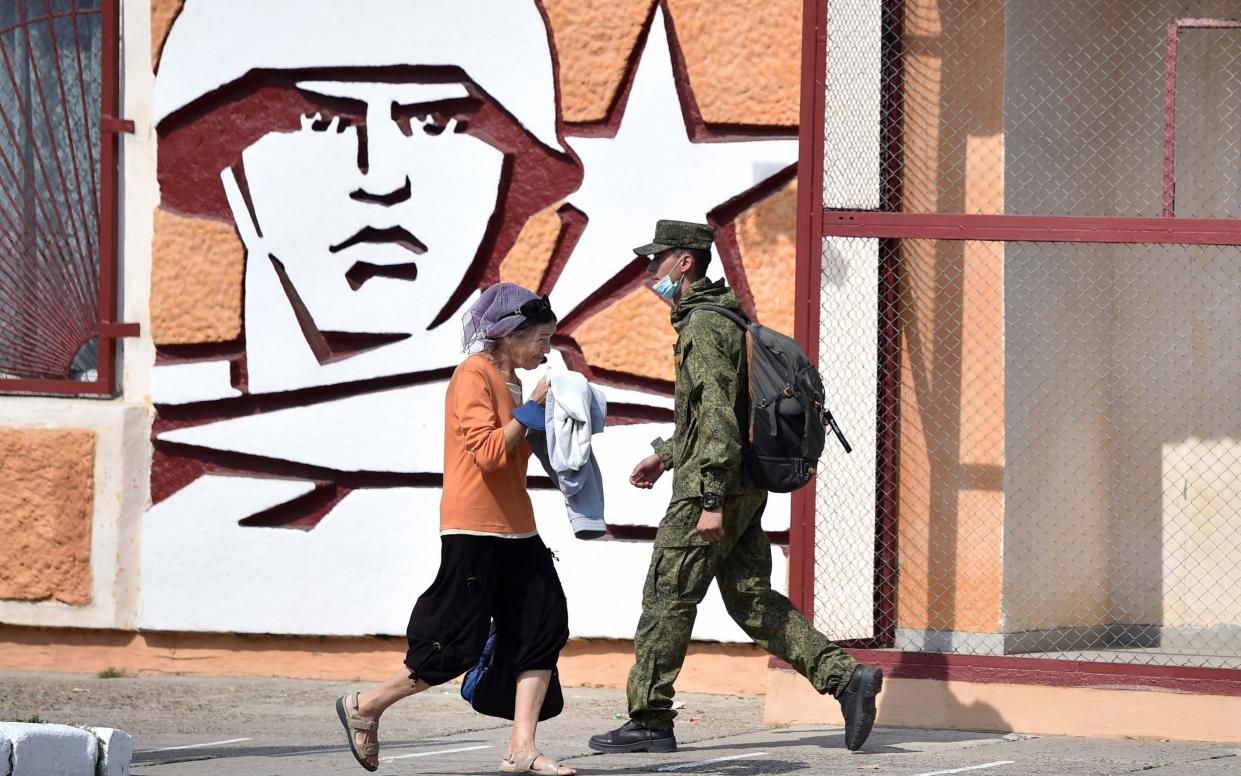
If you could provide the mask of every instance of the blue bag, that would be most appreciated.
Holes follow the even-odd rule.
[[[516,687],[516,678],[511,658],[507,659],[503,650],[496,652],[496,633],[493,625],[477,664],[468,671],[462,679],[461,695],[477,713],[510,720],[514,719],[514,710]],[[557,670],[553,668],[549,687],[539,714],[539,721],[544,721],[560,714],[563,709],[563,696]]]
[[[461,688],[461,696],[472,705],[476,689],[481,679],[485,676],[490,665],[496,637],[494,629],[490,632],[481,655],[477,664],[468,671],[464,676]]]

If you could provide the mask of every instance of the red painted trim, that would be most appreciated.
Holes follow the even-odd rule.
[[[803,0],[803,16],[799,132],[799,176],[796,247],[794,335],[815,363],[819,360],[821,229],[825,103],[827,0]],[[792,494],[791,500],[789,593],[791,601],[809,618],[813,619],[814,564],[815,546],[814,527],[816,483],[813,479],[809,484]]]
[[[115,392],[111,384],[100,380],[85,382],[66,380],[28,379],[7,379],[0,382],[0,389],[6,394],[29,394],[63,396],[100,396],[111,395]],[[102,353],[102,341],[99,347]]]
[[[1177,21],[1168,24],[1166,35],[1165,83],[1164,94],[1164,159],[1162,201],[1162,216],[1168,219],[1175,216],[1175,135],[1177,47],[1179,27]]]
[[[100,132],[100,182],[101,196],[98,216],[99,242],[99,293],[98,314],[100,322],[117,320],[118,247],[117,242],[118,204],[118,135],[114,132]],[[101,4],[102,50],[102,73],[101,118],[119,116],[119,54],[120,46],[119,23],[119,0],[103,0]],[[101,335],[98,340],[98,380],[112,393],[119,389],[115,368],[117,350],[116,339]]]
[[[1110,689],[1147,689],[1207,695],[1241,696],[1241,670],[1123,663],[1108,663],[1009,656],[984,656],[938,653],[907,652],[877,649],[849,649],[850,654],[860,662],[881,667],[887,678],[897,678]],[[795,671],[789,663],[773,658],[769,662],[769,669]]]
[[[104,132],[132,134],[135,133],[135,124],[133,120],[120,118],[110,115],[101,115],[100,129]]]
[[[1178,27],[1184,29],[1241,29],[1241,20],[1205,18],[1182,18],[1177,20],[1173,23]]]
[[[99,332],[100,336],[114,338],[130,338],[140,336],[141,331],[140,323],[126,322],[101,321],[99,325]]]
[[[1164,106],[1164,159],[1162,205],[1162,213],[1165,218],[1175,217],[1175,132],[1177,76],[1177,51],[1180,29],[1241,29],[1241,21],[1233,20],[1202,18],[1182,18],[1174,20],[1168,24],[1166,35],[1165,81]]]
[[[1120,243],[1241,245],[1241,219],[1210,219],[1023,215],[927,214],[824,210],[823,215],[823,231],[824,235],[907,239]]]

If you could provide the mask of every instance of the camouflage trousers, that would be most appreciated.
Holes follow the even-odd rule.
[[[822,694],[843,692],[857,664],[847,653],[814,628],[786,597],[771,588],[772,565],[769,541],[760,524],[767,496],[763,491],[730,496],[724,503],[725,539],[708,544],[695,533],[701,509],[697,500],[673,501],[659,527],[643,594],[643,609],[635,637],[635,663],[629,675],[627,690],[630,718],[652,729],[671,730],[676,713],[672,708],[674,685],[687,651],[698,607],[714,578],[728,612],[749,637],[773,655],[789,663]]]

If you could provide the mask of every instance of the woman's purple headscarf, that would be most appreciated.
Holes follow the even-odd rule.
[[[539,297],[535,293],[514,283],[501,282],[484,289],[479,299],[463,315],[463,350],[472,353],[480,342],[483,350],[494,350],[496,340],[510,333],[526,319],[518,311],[521,305]]]

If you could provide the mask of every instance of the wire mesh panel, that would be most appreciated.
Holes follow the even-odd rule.
[[[1182,205],[1175,215],[1237,218],[1241,213],[1241,29],[1193,23],[1241,17],[1236,0],[903,0],[880,3],[833,0],[827,10],[827,117],[824,176],[829,185],[825,207],[877,208],[894,212],[1124,216],[1157,216],[1165,213],[1165,199],[1175,190]],[[874,190],[877,203],[869,205],[840,193]]]
[[[0,391],[16,378],[94,382],[98,377],[101,175],[100,147],[102,20],[99,0],[25,0],[0,3]]]
[[[877,324],[877,403],[858,403],[856,377],[847,371],[823,369],[839,421],[877,469],[827,464],[818,487],[816,521],[816,621],[838,637],[867,639],[906,650],[1241,667],[1241,385],[1241,247],[826,238],[824,261],[873,258],[878,271],[874,290],[825,282],[822,320],[823,354],[864,359],[876,340],[851,334],[867,316]],[[870,530],[847,524],[850,500],[874,506]]]

